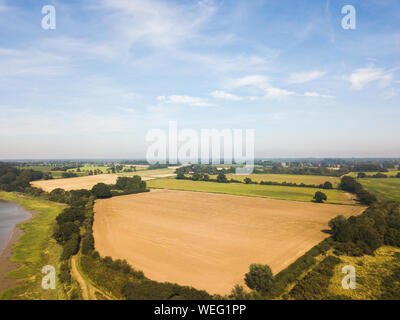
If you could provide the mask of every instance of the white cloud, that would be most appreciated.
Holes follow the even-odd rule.
[[[392,81],[393,75],[392,73],[384,70],[385,69],[370,67],[365,68],[361,68],[354,71],[347,79],[352,84],[351,88],[355,90],[359,90],[363,88],[370,83],[375,81],[379,81],[382,87],[386,87]]]
[[[240,97],[236,95],[223,91],[217,91],[219,90],[212,92],[211,95],[212,96],[215,98],[228,100],[237,101],[242,100],[242,97]]]
[[[312,97],[327,98],[335,98],[334,96],[330,95],[326,95],[315,92],[306,92],[305,91],[304,96],[308,97]]]
[[[326,73],[321,71],[315,70],[315,71],[299,73],[295,73],[291,74],[288,80],[288,83],[296,84],[309,82],[317,79],[320,78],[326,74]]]
[[[215,105],[210,103],[206,100],[199,97],[188,96],[180,95],[171,95],[169,96],[159,96],[158,95],[157,100],[164,103],[175,104],[182,104],[189,105],[197,107],[204,107],[215,106]]]
[[[74,67],[67,58],[40,50],[29,48],[25,50],[19,50],[3,48],[0,48],[0,77],[13,76],[61,76],[69,74],[73,71]]]
[[[249,96],[245,98],[252,101],[265,98],[269,98],[281,100],[282,99],[289,96],[296,95],[295,92],[280,88],[271,86],[269,82],[269,78],[265,76],[257,75],[248,76],[236,79],[231,79],[227,85],[231,88],[250,87],[254,87],[260,90],[263,94],[263,96]]]
[[[259,75],[250,75],[241,78],[235,79],[230,80],[228,86],[231,88],[236,88],[248,86],[254,86],[263,89],[269,87],[269,80],[267,77]]]
[[[189,5],[175,4],[169,2],[150,0],[145,1],[135,0],[126,1],[124,0],[102,0],[100,3],[100,8],[104,8],[108,12],[113,11],[113,26],[118,29],[123,36],[132,43],[139,41],[158,47],[173,46],[189,39],[195,38],[199,30],[217,10],[211,1],[198,1],[197,3]]]
[[[275,88],[271,87],[266,89],[266,93],[267,97],[278,99],[280,99],[293,95],[297,94],[294,92],[279,88]]]

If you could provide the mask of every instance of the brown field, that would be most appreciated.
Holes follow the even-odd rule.
[[[172,282],[206,290],[210,293],[227,294],[236,283],[243,284],[243,278],[251,263],[269,264],[275,274],[283,269],[327,236],[322,230],[327,229],[329,220],[340,214],[347,216],[359,214],[366,208],[358,206],[346,206],[322,204],[197,192],[162,190],[156,190],[149,193],[121,196],[95,202],[94,233],[96,248],[102,256],[110,256],[116,259],[126,259],[133,267],[144,271],[146,276],[153,280]]]
[[[144,172],[137,172],[128,174],[106,174],[87,176],[73,178],[69,178],[48,180],[34,181],[30,183],[35,187],[40,188],[46,192],[50,192],[58,187],[67,191],[71,190],[86,189],[91,189],[95,184],[100,183],[111,184],[115,184],[119,176],[130,176],[137,175],[141,176],[143,181],[153,180],[151,179],[175,176],[176,175],[172,173],[159,170],[151,170]]]

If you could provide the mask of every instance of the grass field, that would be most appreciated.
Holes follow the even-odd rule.
[[[384,246],[378,249],[377,249],[374,256],[366,255],[362,257],[356,257],[342,256],[338,257],[343,261],[334,269],[334,275],[327,290],[327,296],[334,296],[341,295],[354,300],[370,300],[379,299],[386,289],[389,289],[382,282],[384,278],[391,275],[395,268],[400,268],[400,260],[395,255],[400,255],[400,249],[394,247]],[[341,283],[344,275],[340,270],[347,265],[355,266],[356,272],[356,290],[344,290]]]
[[[277,183],[287,182],[300,184],[303,183],[309,185],[319,185],[324,183],[327,181],[331,182],[334,187],[336,187],[340,181],[340,179],[335,177],[320,176],[306,175],[300,175],[278,174],[257,174],[243,175],[230,174],[226,175],[229,180],[232,179],[243,181],[247,177],[251,178],[251,180],[255,182],[266,181],[279,182]],[[216,175],[211,177],[216,178]]]
[[[369,179],[368,178],[364,179],[357,179],[367,190],[373,194],[380,200],[389,200],[400,201],[400,178],[385,178],[381,179],[377,178],[373,178]]]
[[[96,184],[98,183],[115,184],[119,176],[128,176],[130,177],[136,175],[141,176],[143,180],[147,180],[164,177],[170,175],[174,175],[174,169],[158,169],[156,170],[145,170],[137,172],[130,173],[110,174],[106,174],[87,176],[82,177],[61,179],[47,180],[35,181],[31,183],[34,187],[40,188],[47,192],[51,192],[53,190],[57,188],[61,188],[65,190],[90,189]]]
[[[389,177],[392,176],[396,176],[400,171],[391,169],[389,172],[381,172],[383,174]],[[348,174],[347,175],[357,178],[358,172],[352,172]],[[376,174],[380,172],[366,172],[365,172],[367,176],[371,176]]]
[[[18,279],[25,279],[15,288],[9,289],[0,294],[0,299],[62,299],[64,298],[61,290],[45,290],[41,287],[41,283],[43,276],[41,272],[43,266],[48,265],[53,265],[57,269],[62,248],[51,237],[55,223],[55,219],[65,206],[60,204],[16,193],[12,193],[0,192],[0,197],[5,200],[15,202],[28,211],[35,212],[35,217],[29,221],[19,225],[24,231],[18,242],[13,248],[13,252],[12,261],[20,264],[20,268],[7,274],[7,277]]]
[[[152,192],[118,197],[95,201],[94,233],[96,248],[102,256],[125,259],[135,268],[143,271],[152,280],[173,282],[206,290],[211,293],[227,294],[236,283],[243,284],[243,278],[251,263],[269,264],[274,273],[283,269],[329,235],[322,231],[328,228],[328,220],[340,214],[347,216],[359,214],[365,209],[359,206],[343,206],[236,196],[230,195],[164,190],[153,190]]]
[[[249,184],[229,183],[231,184],[222,183],[198,181],[171,179],[160,179],[152,180],[147,182],[148,187],[155,188],[194,191],[207,192],[228,194],[239,195],[277,199],[303,201],[311,201],[315,193],[320,189],[314,188],[292,187]],[[355,204],[355,201],[353,200],[351,195],[339,190],[320,190],[327,195],[328,199],[327,203],[340,204]]]

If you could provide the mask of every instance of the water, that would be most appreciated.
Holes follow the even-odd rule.
[[[0,199],[0,254],[4,250],[9,240],[15,225],[31,217],[31,214],[25,211],[16,204],[11,202],[7,202]]]

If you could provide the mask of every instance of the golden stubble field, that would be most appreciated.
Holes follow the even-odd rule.
[[[156,190],[146,193],[116,197],[109,199],[96,201],[95,208],[94,233],[96,248],[102,256],[110,256],[116,259],[126,259],[133,267],[144,271],[146,276],[153,280],[171,282],[206,290],[210,293],[227,294],[235,284],[244,284],[243,278],[251,263],[269,264],[275,274],[279,272],[327,236],[322,230],[328,228],[328,220],[340,214],[347,216],[360,214],[365,208],[358,206],[345,206],[259,198],[185,191]]]
[[[89,190],[98,183],[112,184],[116,183],[118,177],[123,176],[132,176],[137,175],[141,176],[142,180],[146,181],[159,178],[163,178],[175,176],[175,173],[165,173],[160,170],[150,170],[148,171],[145,170],[137,172],[128,175],[126,174],[104,174],[71,178],[56,179],[35,181],[31,182],[32,186],[39,188],[47,192],[50,192],[55,189],[59,188],[63,189],[67,191],[74,190],[85,189]]]

